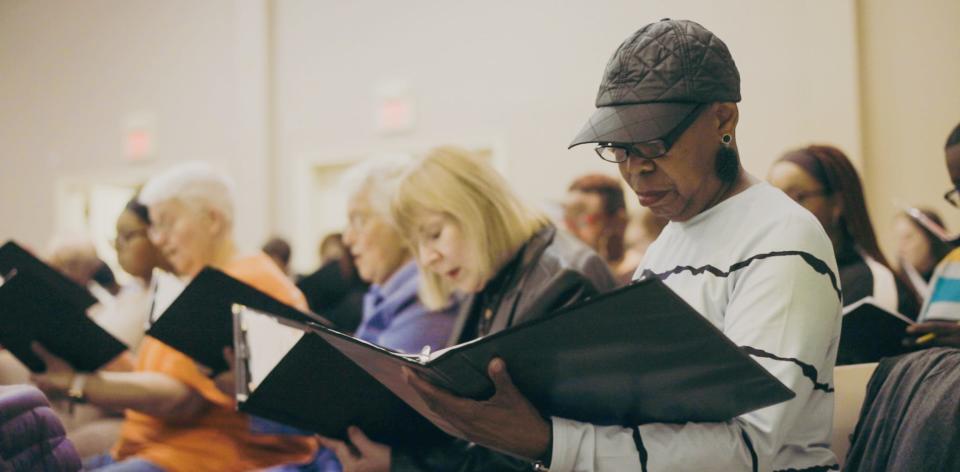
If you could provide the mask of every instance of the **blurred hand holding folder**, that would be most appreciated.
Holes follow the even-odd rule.
[[[946,229],[923,213],[920,209],[895,202],[909,216],[920,225],[931,233],[944,243],[952,247],[960,246],[960,234],[949,234]]]
[[[52,353],[62,358],[79,371],[95,371],[125,351],[127,347],[97,324],[86,315],[86,309],[98,302],[89,292],[37,258],[12,241],[8,241],[0,249],[0,276],[3,280],[0,290],[0,346],[7,349],[33,372],[43,372],[46,367],[41,359],[34,354],[30,347],[31,342],[37,341]]]
[[[237,391],[240,409],[330,436],[345,437],[342,428],[354,423],[389,445],[408,440],[394,428],[410,423],[410,408],[453,435],[462,436],[428,409],[402,378],[401,366],[407,366],[432,382],[460,396],[481,399],[491,396],[493,387],[485,368],[494,356],[504,359],[513,381],[542,414],[606,425],[630,425],[658,422],[676,423],[725,421],[754,410],[788,400],[795,395],[657,279],[648,279],[497,333],[433,353],[399,354],[314,323],[292,320],[281,314],[239,308],[235,313],[237,361],[246,374],[238,377]],[[262,371],[269,367],[249,362],[258,352],[247,348],[253,331],[245,318],[269,316],[307,333],[284,355],[268,374]],[[305,384],[324,391],[321,399],[297,391]],[[333,422],[321,423],[329,414],[343,420],[334,428]]]

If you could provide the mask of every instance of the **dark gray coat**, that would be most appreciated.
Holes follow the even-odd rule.
[[[521,249],[520,264],[515,267],[517,274],[509,274],[517,282],[506,289],[501,298],[489,332],[494,333],[519,323],[537,318],[589,297],[615,288],[617,284],[606,263],[592,250],[568,233],[558,231],[554,226],[548,225],[536,233]],[[476,294],[468,297],[463,304],[451,334],[450,345],[471,340],[462,338],[465,326],[480,295]]]
[[[557,231],[554,226],[548,225],[533,236],[520,251],[520,263],[511,268],[517,272],[509,275],[513,283],[505,289],[493,317],[490,332],[496,332],[517,324],[543,316],[566,306],[615,288],[616,282],[607,265],[596,253],[569,234]],[[454,440],[444,446],[421,450],[393,450],[391,470],[399,472],[416,471],[456,471],[461,472],[530,471],[530,462],[520,460],[459,440]],[[451,344],[471,340],[462,339],[470,316],[480,295],[476,294],[466,298],[451,335]]]

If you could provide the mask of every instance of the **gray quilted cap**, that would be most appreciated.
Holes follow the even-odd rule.
[[[737,68],[725,44],[710,31],[693,21],[666,19],[644,26],[624,41],[615,52],[606,67],[596,100],[597,109],[568,147],[586,143],[637,143],[659,138],[668,133],[699,103],[740,102],[740,80]]]

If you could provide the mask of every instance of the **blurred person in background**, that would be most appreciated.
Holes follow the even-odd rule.
[[[283,238],[275,236],[269,239],[261,248],[262,252],[269,256],[277,265],[284,274],[292,275],[290,270],[291,250],[290,244]]]
[[[930,284],[931,294],[927,297],[916,324],[908,327],[905,344],[921,350],[881,361],[871,376],[844,469],[855,472],[864,472],[901,470],[920,471],[960,470],[960,449],[952,446],[960,442],[957,412],[960,408],[960,348],[960,262],[960,249],[953,249],[936,268]],[[951,185],[943,196],[953,207],[960,207],[960,124],[948,136],[945,147],[945,158]]]
[[[88,237],[77,235],[59,235],[54,237],[48,245],[46,262],[79,285],[88,289],[101,303],[110,300],[119,290],[114,275],[97,254],[93,241]]]
[[[419,353],[425,345],[434,350],[446,347],[459,307],[455,298],[434,309],[427,308],[420,302],[419,289],[420,271],[406,242],[400,235],[390,216],[390,203],[395,182],[406,168],[407,161],[374,161],[357,165],[344,175],[344,185],[348,201],[348,226],[342,237],[347,249],[354,259],[360,277],[371,285],[363,299],[363,320],[356,332],[356,337],[392,350],[407,353]],[[329,471],[341,469],[334,453],[329,449],[323,449],[309,466],[283,466],[275,470]]]
[[[319,246],[318,254],[322,265],[334,260],[340,260],[348,252],[344,242],[342,233],[337,232],[329,234],[322,239]]]
[[[844,307],[867,297],[873,297],[881,308],[915,319],[919,308],[919,301],[909,284],[895,273],[879,248],[875,232],[867,210],[860,178],[854,166],[843,152],[832,146],[814,145],[788,152],[769,169],[768,180],[815,216],[824,227],[833,244],[839,268]]]
[[[369,283],[361,277],[352,254],[344,247],[340,233],[335,233],[324,238],[321,251],[322,266],[314,272],[301,277],[297,282],[297,286],[303,293],[311,310],[322,315],[334,323],[338,330],[348,333],[353,333],[361,323],[363,310],[363,299],[369,288]]]
[[[909,346],[922,347],[945,346],[960,348],[960,248],[952,250],[940,263],[936,269],[930,283],[931,294],[925,301],[918,318],[918,324],[907,328],[909,338],[905,341]],[[960,123],[948,135],[945,147],[945,160],[951,184],[943,199],[956,208],[960,208]]]
[[[47,394],[62,395],[68,390],[79,393],[80,401],[107,408],[126,409],[119,440],[110,453],[88,458],[84,464],[86,470],[158,471],[212,471],[256,469],[285,463],[309,461],[317,449],[316,441],[309,436],[265,434],[256,431],[248,416],[236,411],[235,399],[222,393],[192,359],[150,337],[144,337],[137,354],[133,370],[126,372],[99,371],[91,374],[76,373],[66,362],[35,346],[47,365],[47,371],[32,378]],[[205,164],[183,164],[154,177],[144,187],[138,199],[149,208],[149,237],[179,277],[189,281],[207,266],[212,266],[288,304],[306,310],[306,303],[300,293],[266,254],[241,255],[233,238],[234,202],[232,181]]]
[[[648,248],[656,239],[669,221],[656,215],[648,209],[642,208],[630,216],[624,236],[624,240],[626,248],[623,259],[620,265],[624,273],[630,272],[628,283],[632,279],[637,267],[639,267]]]
[[[128,346],[130,352],[136,352],[146,330],[153,299],[153,291],[151,287],[155,270],[171,272],[173,270],[147,236],[149,217],[147,208],[134,197],[127,204],[119,216],[116,225],[116,237],[114,245],[121,268],[133,277],[132,281],[122,286],[115,298],[98,312],[95,321],[101,326]],[[92,405],[76,405],[71,415],[69,434],[78,452],[84,457],[99,453],[109,448],[117,439],[122,421],[122,411],[116,410],[112,411],[98,408]]]
[[[119,216],[116,225],[116,237],[113,242],[117,252],[117,260],[122,269],[134,278],[131,282],[122,286],[113,303],[97,316],[98,323],[127,345],[131,351],[135,352],[144,334],[149,317],[150,308],[153,300],[150,287],[157,269],[171,274],[173,270],[158,248],[148,239],[149,221],[148,209],[134,197],[127,204]]]
[[[944,242],[932,232],[919,223],[916,219],[904,212],[900,212],[895,218],[893,227],[896,240],[896,252],[899,269],[902,275],[911,285],[921,299],[926,299],[930,293],[929,283],[938,264],[951,250],[951,246]],[[936,212],[930,209],[918,209],[924,216],[941,227],[945,228],[942,220]]]
[[[623,189],[618,179],[602,174],[589,174],[577,178],[570,184],[563,207],[565,228],[588,246],[595,250],[610,267],[618,281],[623,284],[631,279],[636,266],[623,265],[625,249],[624,235],[627,225],[627,219]]]

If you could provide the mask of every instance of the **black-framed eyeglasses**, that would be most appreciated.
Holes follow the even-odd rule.
[[[960,191],[957,187],[953,187],[944,193],[943,198],[954,207],[960,208]]]
[[[600,143],[595,147],[595,151],[600,158],[606,161],[614,163],[623,163],[630,155],[647,159],[654,159],[664,156],[679,138],[692,124],[708,104],[698,104],[673,130],[660,138],[640,143]]]

